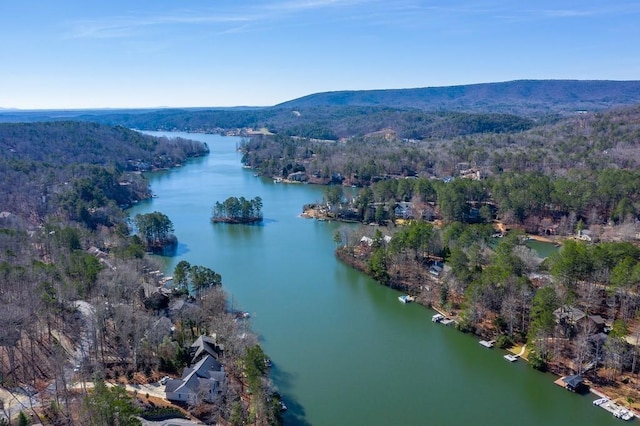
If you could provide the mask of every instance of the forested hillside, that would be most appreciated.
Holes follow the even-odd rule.
[[[464,170],[474,168],[485,176],[507,172],[538,172],[548,175],[577,175],[588,176],[591,172],[611,168],[632,168],[640,166],[640,106],[615,109],[599,113],[587,113],[565,118],[552,124],[539,125],[526,130],[500,133],[490,131],[455,137],[437,137],[421,140],[404,140],[391,130],[348,139],[341,142],[323,141],[304,138],[291,138],[283,135],[269,136],[255,136],[243,144],[244,155],[243,162],[267,175],[286,178],[293,172],[305,172],[305,180],[326,184],[336,177],[345,184],[368,185],[377,180],[394,176],[407,176],[442,177],[453,176]]]
[[[136,172],[168,167],[183,163],[187,158],[206,154],[209,150],[205,145],[191,141],[152,137],[121,127],[113,127],[91,123],[63,122],[26,123],[10,123],[0,124],[0,173],[3,178],[0,184],[0,204],[2,209],[32,224],[40,224],[48,215],[61,214],[94,228],[99,223],[111,223],[106,212],[111,209],[114,215],[119,207],[150,196],[147,184]]]
[[[151,130],[176,130],[218,133],[251,134],[250,130],[262,129],[272,133],[320,139],[337,139],[362,136],[380,131],[391,132],[400,139],[419,139],[447,138],[478,133],[509,133],[529,129],[536,125],[553,123],[561,117],[601,111],[615,107],[640,103],[640,82],[629,81],[530,80],[460,86],[389,90],[319,93],[267,108],[209,108],[142,110],[50,111],[0,111],[0,122],[80,120]]]
[[[590,111],[597,111],[619,106],[640,103],[640,81],[590,81],[568,80],[520,80],[507,82],[478,84],[455,86],[400,89],[327,92],[309,95],[277,105],[279,107],[297,108],[325,106],[382,106],[396,108],[412,108],[429,111],[462,111],[466,112],[503,113],[528,116],[538,116],[546,114],[565,114],[581,110]]]
[[[143,113],[82,115],[74,119],[91,121],[134,128],[156,130],[175,130],[218,133],[249,134],[249,129],[265,129],[272,133],[314,138],[335,140],[346,137],[359,136],[379,131],[392,131],[399,137],[421,139],[426,138],[451,137],[468,134],[486,132],[511,132],[530,128],[535,123],[529,119],[503,114],[428,112],[411,109],[401,109],[382,107],[310,107],[301,109],[281,108],[270,108],[250,110],[166,110]],[[22,119],[40,118],[25,113]],[[4,116],[0,113],[0,122]]]
[[[226,371],[215,406],[197,400],[185,407],[209,423],[228,418],[232,410],[237,419],[245,419],[250,409],[259,411],[269,424],[278,424],[279,407],[265,384],[266,361],[246,323],[229,312],[221,276],[205,266],[182,264],[179,289],[162,291],[162,266],[144,253],[168,242],[175,242],[171,220],[160,212],[135,217],[133,230],[122,208],[150,196],[148,184],[141,171],[178,166],[190,158],[207,154],[209,148],[203,143],[182,139],[156,138],[120,127],[66,121],[56,122],[0,124],[0,325],[0,424],[32,417],[42,424],[140,424],[134,415],[158,415],[155,403],[147,396],[128,397],[124,387],[106,387],[104,382],[141,386],[167,375],[178,376],[191,361],[190,345],[202,335],[218,332],[216,343],[225,349],[216,355]],[[242,393],[246,376],[252,392],[264,396],[256,402]],[[185,416],[176,408],[161,413]],[[181,306],[179,311],[169,309],[169,302]],[[245,375],[245,366],[254,368]],[[244,335],[240,342],[232,336]]]

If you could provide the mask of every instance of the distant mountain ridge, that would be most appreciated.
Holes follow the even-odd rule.
[[[520,115],[561,114],[571,113],[582,110],[591,111],[598,111],[618,106],[640,104],[640,81],[580,80],[517,80],[508,82],[488,83],[455,86],[396,89],[327,92],[312,94],[276,105],[276,107],[297,108],[327,106],[381,106],[395,108],[413,108],[428,111],[448,111],[494,113],[504,113]]]

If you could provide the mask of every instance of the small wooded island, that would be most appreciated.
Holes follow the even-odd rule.
[[[263,217],[261,209],[263,205],[261,197],[257,196],[250,200],[244,198],[230,197],[226,199],[223,203],[216,202],[212,210],[212,215],[211,219],[213,223],[249,224],[262,223]]]

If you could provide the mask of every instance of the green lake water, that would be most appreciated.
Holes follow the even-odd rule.
[[[210,156],[191,161],[181,168],[149,174],[152,190],[158,196],[131,209],[130,214],[161,211],[173,221],[179,244],[176,256],[164,258],[168,274],[180,259],[210,267],[222,275],[224,288],[229,292],[235,307],[251,312],[252,329],[259,335],[265,351],[273,361],[271,376],[289,408],[285,415],[286,424],[343,425],[612,425],[621,422],[590,403],[595,397],[573,394],[553,384],[554,376],[537,372],[521,361],[510,363],[503,359],[504,351],[480,347],[477,338],[431,322],[433,311],[414,304],[402,304],[398,300],[399,293],[383,286],[336,260],[332,238],[337,224],[299,218],[303,204],[321,200],[323,188],[311,185],[289,185],[254,176],[253,171],[242,168],[236,147],[241,139],[214,135],[149,132],[157,135],[180,136],[207,142],[211,150]],[[230,196],[263,197],[265,223],[261,226],[212,224],[209,219],[213,204]]]

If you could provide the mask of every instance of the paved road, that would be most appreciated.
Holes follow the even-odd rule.
[[[40,406],[40,403],[36,395],[30,396],[25,392],[19,389],[8,390],[0,387],[0,400],[3,408],[0,412],[0,419],[4,419],[7,418],[12,419],[19,415],[22,410],[27,415],[31,413],[32,408],[36,408]]]
[[[78,300],[73,303],[82,316],[83,324],[80,341],[80,345],[72,351],[70,347],[64,347],[70,354],[71,362],[65,366],[64,374],[67,383],[71,383],[75,373],[75,367],[81,365],[88,351],[94,331],[95,310],[91,304],[85,301]],[[0,388],[0,400],[3,408],[0,412],[0,420],[5,418],[14,419],[22,410],[26,413],[39,406],[40,402],[37,394],[31,396],[25,391],[18,389],[9,390]],[[64,338],[59,338],[62,345],[66,342]]]

